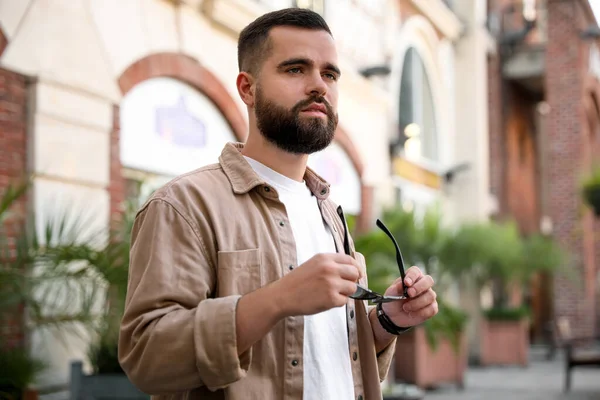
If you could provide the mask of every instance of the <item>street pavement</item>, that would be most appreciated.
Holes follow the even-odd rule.
[[[543,352],[532,349],[529,367],[500,367],[470,368],[466,375],[464,391],[457,389],[453,386],[441,387],[435,390],[427,391],[423,399],[430,400],[537,400],[600,400],[600,368],[589,368],[579,367],[574,368],[572,374],[571,391],[566,394],[563,390],[565,377],[564,358],[560,351],[554,360],[549,361],[545,360]]]

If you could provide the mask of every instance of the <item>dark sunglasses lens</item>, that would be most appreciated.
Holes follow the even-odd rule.
[[[357,289],[355,293],[354,294],[349,297],[351,297],[355,299],[366,300],[371,300],[380,297],[379,295],[358,285],[357,284]]]

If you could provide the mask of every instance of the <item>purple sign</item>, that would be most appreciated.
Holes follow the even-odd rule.
[[[156,134],[164,140],[182,147],[195,147],[200,148],[206,146],[206,129],[204,123],[190,113],[186,106],[184,97],[180,96],[179,100],[175,106],[160,107],[155,109],[156,130]]]

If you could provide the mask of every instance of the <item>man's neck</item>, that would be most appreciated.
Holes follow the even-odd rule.
[[[299,155],[286,152],[280,149],[273,144],[264,139],[259,132],[250,133],[242,151],[243,155],[253,159],[281,174],[291,179],[302,182],[305,174],[308,157],[308,155]]]

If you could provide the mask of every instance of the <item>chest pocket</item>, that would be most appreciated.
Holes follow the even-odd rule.
[[[261,275],[261,259],[259,249],[246,249],[248,250],[228,251],[218,251],[217,297],[222,297],[239,294],[243,295],[262,287]]]

